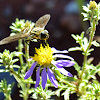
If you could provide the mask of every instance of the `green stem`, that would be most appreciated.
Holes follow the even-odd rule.
[[[21,87],[21,88],[23,92],[23,100],[27,100],[29,96],[30,83],[26,83],[24,82],[22,76],[21,78],[20,74],[17,74],[12,67],[11,69],[9,65],[8,69],[9,67],[9,72],[12,73],[15,78]],[[27,61],[28,58],[29,60],[29,46],[26,42],[25,44],[25,55],[26,59],[27,63],[28,63],[28,68],[30,68],[30,63],[31,62]],[[22,52],[22,40],[19,40],[18,50],[21,52]],[[18,58],[20,59],[20,63],[23,64],[24,60],[23,62],[23,57],[21,56]]]
[[[93,22],[91,24],[91,31],[90,35],[89,44],[86,50],[86,53],[88,51],[92,44],[91,43],[93,40],[96,28],[96,24],[97,23]]]
[[[90,48],[91,47],[94,36],[96,28],[96,23],[95,22],[91,22],[91,30],[90,34],[89,43],[87,49],[84,51],[83,49],[84,55],[84,59],[83,64],[82,71],[78,85],[79,84],[78,86],[80,86],[80,82],[81,83],[84,78],[84,75],[83,75],[85,71],[87,62],[88,52],[88,51]],[[77,91],[78,95],[80,95],[81,96],[83,92],[82,93],[79,89],[79,87],[77,87]]]
[[[28,61],[29,57],[29,43],[26,43],[25,41],[25,56],[28,66],[29,69],[30,67],[30,62]],[[24,94],[22,95],[24,95],[23,99],[26,100],[28,99],[29,95],[30,83],[26,83],[28,84],[25,84]]]
[[[12,100],[11,96],[10,95],[5,99],[8,100]],[[5,94],[7,94],[6,92]]]
[[[19,74],[16,73],[13,68],[7,67],[9,68],[9,72],[13,74],[15,76],[21,80],[21,76],[20,78]]]
[[[28,64],[29,69],[30,67],[30,62],[28,61],[29,57],[29,44],[25,42],[25,54],[26,60]]]
[[[18,51],[21,52],[22,52],[23,47],[22,40],[21,38],[18,42]],[[24,63],[22,55],[19,56],[20,64],[22,65]]]
[[[12,100],[10,95],[7,100]]]
[[[5,100],[12,100],[11,96],[8,91],[9,90],[3,90],[4,94],[6,98]]]
[[[85,52],[84,50],[84,56],[83,67],[81,77],[82,79],[83,75],[83,74],[85,70],[87,61],[88,53],[87,55],[89,48],[90,50],[90,48],[92,44],[93,38],[95,33],[96,27],[96,23],[95,22],[91,22],[91,31],[89,41],[88,47],[87,48]]]
[[[23,97],[24,100],[27,100],[29,96],[29,92],[28,91],[30,88],[30,83],[26,83],[28,84],[25,84],[25,88],[23,92],[24,92]]]
[[[9,68],[10,70],[9,69],[10,73],[12,73],[17,81],[20,85],[24,94],[23,95],[23,99],[26,100],[27,100],[29,96],[29,92],[28,91],[30,88],[30,83],[24,83],[22,82],[22,78],[11,68]]]

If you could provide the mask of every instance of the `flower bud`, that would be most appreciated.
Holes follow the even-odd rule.
[[[94,1],[90,1],[89,9],[92,9],[90,10],[97,8],[97,3]]]

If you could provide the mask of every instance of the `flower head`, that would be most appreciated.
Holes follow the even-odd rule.
[[[47,66],[51,63],[52,59],[52,56],[53,52],[47,43],[47,46],[43,47],[42,44],[41,44],[39,49],[35,48],[36,55],[35,53],[34,57],[32,57],[33,59],[34,60],[38,62],[38,65],[39,63],[41,67],[43,64],[43,66]]]
[[[40,68],[43,68],[41,75],[42,79],[42,87],[45,88],[47,81],[47,74],[49,78],[49,79],[53,85],[57,88],[58,87],[57,82],[52,70],[51,71],[51,67],[55,67],[63,74],[67,76],[72,77],[72,74],[63,68],[64,67],[69,67],[74,65],[74,62],[72,61],[70,61],[74,59],[73,58],[69,56],[61,54],[57,54],[60,53],[68,53],[68,51],[66,50],[61,51],[57,50],[54,48],[50,48],[48,44],[46,45],[48,46],[43,47],[42,44],[41,44],[39,49],[35,48],[36,53],[32,58],[35,62],[33,63],[31,67],[26,73],[24,79],[25,79],[29,78],[32,74],[34,69],[37,65],[38,63],[39,67],[37,70],[36,75],[36,81],[35,88],[37,88],[40,82]],[[54,58],[66,58],[71,59],[69,60],[59,60],[55,61]],[[52,54],[57,53],[54,55]]]

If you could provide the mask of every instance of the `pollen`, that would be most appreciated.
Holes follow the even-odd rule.
[[[51,63],[52,59],[53,52],[49,46],[47,43],[47,45],[43,47],[41,43],[40,46],[41,47],[37,49],[36,47],[35,49],[36,54],[34,54],[33,58],[32,56],[33,60],[34,60],[38,62],[38,64],[42,65],[40,66],[44,65],[42,66],[47,66]]]

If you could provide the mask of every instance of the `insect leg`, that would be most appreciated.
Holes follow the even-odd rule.
[[[25,44],[26,43],[29,45],[30,40],[25,40]]]

